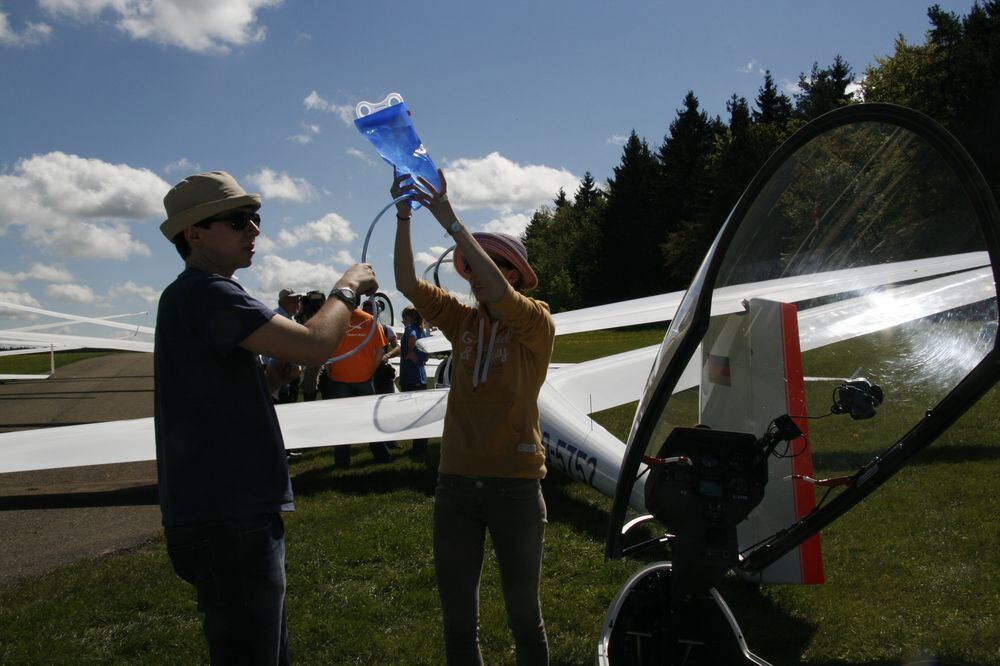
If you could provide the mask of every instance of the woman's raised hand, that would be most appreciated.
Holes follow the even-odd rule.
[[[447,229],[457,218],[451,206],[447,193],[447,182],[442,171],[438,168],[438,175],[441,185],[439,190],[423,178],[418,176],[420,184],[419,188],[408,174],[401,174],[394,179],[390,192],[394,199],[405,194],[413,194],[413,199],[429,210],[442,227]],[[411,211],[406,201],[397,203],[397,216],[403,219],[409,219]],[[408,179],[409,183],[404,184]]]
[[[420,176],[419,179],[423,189],[421,193],[422,197],[417,199],[420,203],[428,209],[443,228],[447,229],[457,218],[451,206],[447,193],[447,182],[441,169],[438,169],[438,176],[441,184],[440,191]]]
[[[390,190],[391,197],[395,200],[406,194],[415,193],[419,193],[419,189],[413,183],[411,177],[407,174],[403,173],[395,177],[392,183]],[[412,214],[412,210],[409,205],[407,200],[403,200],[396,203],[397,213],[397,217],[401,219],[408,220]],[[402,185],[405,180],[411,180],[407,185]]]

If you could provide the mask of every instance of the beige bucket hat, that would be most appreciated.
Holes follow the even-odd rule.
[[[232,209],[251,206],[256,210],[261,206],[260,194],[248,194],[231,175],[223,170],[193,175],[186,178],[173,187],[164,198],[164,205],[168,217],[160,226],[160,230],[171,243],[176,234],[200,221]]]

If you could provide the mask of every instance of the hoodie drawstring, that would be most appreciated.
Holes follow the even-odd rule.
[[[477,353],[472,378],[473,388],[477,387],[480,383],[484,384],[487,380],[490,363],[498,330],[498,322],[491,322],[491,334],[485,363],[482,367],[481,378],[480,377],[480,364],[482,359],[484,330],[484,318],[480,318],[478,330]]]

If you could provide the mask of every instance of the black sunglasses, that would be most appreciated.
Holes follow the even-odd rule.
[[[504,259],[500,258],[490,257],[490,258],[499,268],[504,269],[513,269],[516,267]],[[468,260],[463,258],[463,262],[465,271],[469,272],[472,270]]]
[[[261,218],[259,214],[255,212],[234,212],[212,217],[199,222],[195,225],[206,229],[211,223],[218,222],[227,222],[234,231],[241,231],[245,229],[250,221],[252,222],[259,228],[261,224]]]

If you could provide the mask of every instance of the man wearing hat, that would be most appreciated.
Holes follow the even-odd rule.
[[[301,300],[304,295],[296,292],[291,289],[286,288],[279,291],[278,298],[278,307],[275,312],[284,316],[290,319],[294,319],[298,314],[301,309]]]
[[[359,295],[376,291],[377,283],[370,265],[355,264],[340,278],[322,308],[304,326],[276,313],[249,295],[232,276],[238,268],[250,267],[260,229],[260,195],[247,193],[227,172],[213,172],[189,176],[169,191],[164,199],[167,218],[159,227],[184,260],[185,270],[163,291],[159,304],[154,352],[155,428],[160,502],[169,556],[177,574],[195,586],[212,663],[289,663],[285,601],[284,527],[279,513],[294,509],[284,445],[260,355],[302,365],[322,364],[343,337]]]
[[[275,404],[285,404],[297,402],[301,371],[299,365],[289,364],[283,361],[267,357],[263,360],[271,377],[287,377],[288,381],[281,383],[275,395]],[[280,290],[278,296],[278,306],[275,310],[276,314],[295,320],[301,310],[301,301],[303,294],[298,293],[291,289],[286,288]],[[280,364],[271,368],[272,363]]]

